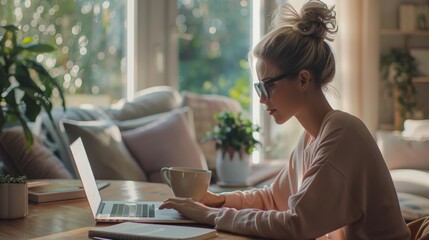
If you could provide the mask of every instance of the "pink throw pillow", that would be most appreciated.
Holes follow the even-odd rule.
[[[134,129],[122,132],[122,137],[124,142],[129,150],[148,176],[149,181],[154,182],[162,182],[160,175],[160,169],[163,167],[169,167],[173,166],[202,168],[207,169],[207,165],[202,152],[199,146],[193,138],[186,120],[182,112],[175,111],[170,114],[147,125]]]
[[[38,137],[34,135],[34,142],[31,148],[27,148],[26,141],[23,131],[20,127],[16,127],[4,130],[0,133],[0,154],[3,159],[5,167],[7,173],[14,176],[25,175],[30,179],[71,179],[72,177],[68,170],[64,166],[62,162],[48,149],[43,145]]]

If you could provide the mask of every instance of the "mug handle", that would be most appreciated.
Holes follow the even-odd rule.
[[[169,176],[170,170],[169,172],[170,168],[166,167],[164,167],[160,170],[160,174],[165,184],[166,183],[171,189],[171,182]]]

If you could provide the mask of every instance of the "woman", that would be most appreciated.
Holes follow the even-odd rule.
[[[372,136],[363,123],[357,118],[344,112],[333,110],[324,95],[323,89],[333,78],[335,71],[335,62],[333,54],[325,40],[332,40],[337,30],[335,12],[319,0],[310,0],[304,4],[299,15],[290,5],[283,5],[278,8],[273,19],[272,30],[258,44],[253,50],[259,82],[255,84],[255,88],[267,112],[273,117],[277,124],[282,124],[294,116],[306,130],[290,157],[289,164],[279,174],[272,185],[261,189],[221,194],[208,193],[201,202],[195,202],[189,199],[170,198],[159,208],[174,208],[187,217],[201,223],[212,225],[217,229],[242,234],[272,238],[291,239],[312,239],[316,238],[337,239],[409,239],[410,233],[402,217],[395,190],[390,175],[379,150]]]

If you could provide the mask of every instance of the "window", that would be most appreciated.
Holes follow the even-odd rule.
[[[49,43],[57,47],[57,50],[51,53],[37,56],[37,60],[43,64],[49,70],[50,74],[63,84],[64,91],[69,96],[76,94],[82,94],[91,98],[91,103],[107,104],[124,96],[126,46],[125,42],[126,32],[126,9],[127,1],[97,0],[55,0],[51,1],[35,0],[16,1],[12,0],[0,0],[0,25],[12,24],[20,27],[23,37],[32,37],[33,39]],[[69,97],[67,102],[69,106],[74,104],[73,99]]]
[[[263,146],[262,156],[254,156],[254,162],[258,162],[260,157],[267,159],[287,159],[303,130],[297,121],[291,120],[287,124],[279,126],[273,122],[270,116],[259,110],[260,106],[259,101],[252,88],[251,69],[247,60],[248,53],[251,48],[252,40],[256,42],[264,31],[263,27],[268,21],[269,14],[264,14],[272,11],[275,6],[263,7],[264,1],[230,0],[221,1],[199,0],[179,0],[176,23],[179,34],[179,64],[179,89],[200,93],[213,93],[228,96],[240,101],[245,110],[258,116],[253,120],[264,125]],[[260,113],[263,121],[258,120]],[[255,98],[253,102],[251,97]]]
[[[249,110],[251,102],[251,85],[249,68],[247,59],[247,55],[250,48],[251,38],[251,1],[247,0],[223,0],[219,1],[207,0],[178,0],[178,13],[176,21],[179,38],[179,89],[199,93],[219,94],[233,98],[239,101],[242,105],[244,109]]]
[[[23,36],[29,36],[57,46],[58,50],[51,53],[38,56],[38,61],[44,64],[53,76],[60,81],[69,97],[68,106],[74,105],[70,97],[84,94],[92,99],[79,99],[79,103],[86,102],[105,105],[126,96],[127,82],[127,66],[135,73],[135,81],[127,94],[155,85],[171,85],[177,89],[200,93],[221,94],[238,100],[246,111],[259,115],[260,103],[256,100],[252,103],[252,97],[256,96],[253,90],[249,64],[247,58],[253,39],[257,38],[260,29],[261,35],[265,33],[271,11],[275,8],[275,4],[287,1],[261,0],[133,0],[0,0],[0,25],[12,24],[21,26]],[[278,125],[261,109],[264,144],[263,157],[267,159],[287,159],[302,132],[300,124],[294,119],[283,125]],[[127,45],[127,27],[131,21],[135,24],[131,33],[136,34],[131,44]],[[136,55],[132,65],[126,63],[127,47]],[[304,0],[290,0],[295,7],[301,5]],[[129,4],[135,4],[135,8],[130,15],[131,8]],[[332,5],[336,0],[327,0],[328,5]],[[94,95],[99,102],[93,100]],[[252,104],[259,110],[252,108]]]

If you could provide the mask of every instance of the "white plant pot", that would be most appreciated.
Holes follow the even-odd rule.
[[[14,219],[23,217],[28,214],[28,194],[27,183],[0,183],[0,219]]]
[[[249,155],[245,153],[239,154],[239,152],[235,151],[231,154],[227,152],[223,154],[222,150],[217,150],[216,169],[217,174],[219,181],[221,185],[231,185],[235,186],[242,185],[247,185],[247,180],[250,169],[250,160]]]

